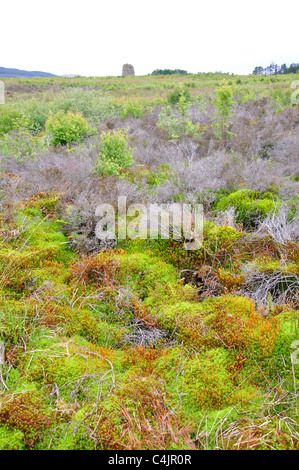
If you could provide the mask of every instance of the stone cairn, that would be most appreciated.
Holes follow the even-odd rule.
[[[122,68],[122,75],[125,76],[133,76],[135,75],[134,68],[131,64],[124,64]]]

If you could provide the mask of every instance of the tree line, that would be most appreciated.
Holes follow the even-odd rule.
[[[155,69],[152,73],[152,75],[169,75],[176,74],[187,75],[188,73],[187,71],[179,69],[173,69],[175,70],[169,69]]]
[[[264,68],[260,66],[255,67],[253,71],[254,76],[255,75],[267,75],[286,74],[295,73],[299,72],[299,63],[293,63],[288,67],[285,63],[281,65],[276,65],[278,64],[271,63],[270,65]]]

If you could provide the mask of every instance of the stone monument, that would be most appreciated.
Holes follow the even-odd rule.
[[[124,64],[122,68],[122,75],[125,76],[133,76],[135,75],[134,68],[131,64]]]

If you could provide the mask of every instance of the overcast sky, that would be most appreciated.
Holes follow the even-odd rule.
[[[215,71],[243,74],[251,73],[256,65],[267,66],[273,61],[279,64],[299,61],[298,17],[299,0],[249,0],[179,0],[50,0],[9,0],[0,6],[1,19],[0,28],[0,66],[50,72],[58,75],[73,74],[93,76],[121,75],[123,63],[130,63],[134,65],[136,75],[145,75],[157,68],[181,68],[193,73]]]

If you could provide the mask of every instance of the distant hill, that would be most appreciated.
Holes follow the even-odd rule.
[[[0,67],[0,78],[14,78],[12,77],[20,78],[41,77],[55,77],[56,75],[49,73],[38,71],[28,71],[10,68]]]

